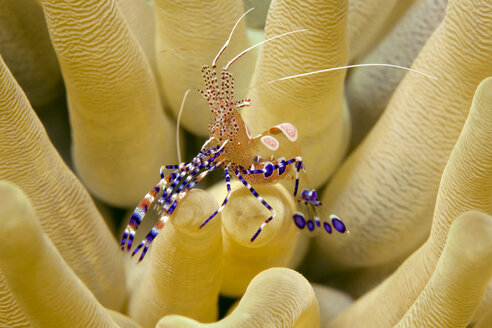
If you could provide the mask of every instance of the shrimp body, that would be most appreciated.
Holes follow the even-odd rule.
[[[220,208],[203,222],[200,228],[204,226],[224,208],[231,194],[230,180],[232,175],[239,179],[251,192],[271,213],[250,240],[253,242],[265,227],[275,216],[275,211],[254,189],[251,185],[276,183],[294,169],[295,172],[294,197],[298,196],[298,190],[300,173],[304,171],[300,149],[297,139],[297,129],[293,124],[287,123],[278,124],[257,136],[252,137],[249,129],[237,109],[250,105],[250,99],[235,100],[233,92],[234,80],[233,76],[225,67],[222,72],[220,87],[218,82],[215,66],[202,66],[202,72],[205,84],[205,90],[198,90],[208,102],[213,116],[209,124],[209,139],[192,161],[165,167],[174,170],[171,174],[165,176],[161,167],[161,179],[155,187],[151,189],[137,206],[124,233],[121,243],[121,249],[131,249],[135,233],[152,203],[155,203],[155,208],[161,216],[158,222],[133,252],[132,256],[143,248],[139,261],[143,259],[149,246],[164,226],[179,203],[193,187],[209,173],[218,167],[223,167],[228,193]],[[324,218],[317,214],[321,204],[314,190],[304,189],[298,198],[300,210],[293,215],[294,222],[299,229],[311,232],[324,229],[328,234],[335,230],[342,233],[346,231],[344,224],[339,218],[333,215]]]
[[[228,69],[234,62],[253,48],[270,41],[290,34],[307,31],[306,29],[287,32],[262,41],[241,52],[227,63],[222,70],[219,83],[216,70],[217,60],[227,47],[234,31],[240,21],[252,8],[238,19],[225,43],[209,66],[203,66],[201,70],[205,86],[204,90],[198,90],[208,103],[212,116],[208,126],[209,139],[194,158],[189,162],[161,167],[161,179],[145,196],[135,209],[125,230],[121,242],[121,250],[131,250],[135,233],[152,204],[160,216],[159,220],[133,252],[132,256],[142,249],[139,261],[143,259],[150,245],[169,219],[180,202],[187,194],[195,186],[212,171],[219,167],[223,168],[227,190],[227,194],[221,206],[198,227],[202,228],[226,206],[231,193],[230,181],[232,176],[237,178],[271,212],[271,216],[265,220],[252,237],[251,242],[255,240],[268,223],[275,217],[275,211],[254,189],[251,185],[276,183],[294,171],[295,179],[293,194],[298,203],[298,210],[292,217],[296,227],[312,235],[320,231],[330,234],[335,231],[342,233],[348,232],[342,220],[335,215],[327,213],[318,198],[317,192],[313,189],[304,189],[298,192],[300,175],[305,173],[296,127],[289,123],[281,123],[253,137],[237,109],[251,105],[251,99],[235,100],[234,95],[234,77]],[[433,79],[438,79],[431,75],[409,68],[391,64],[367,63],[328,68],[284,77],[263,84],[263,86],[280,81],[349,68],[378,66],[397,68],[420,74]],[[164,168],[175,170],[171,173],[164,176]]]
[[[243,177],[248,183],[257,184],[263,184],[274,183],[282,179],[294,162],[287,163],[285,158],[294,157],[300,153],[300,148],[297,142],[297,129],[291,123],[283,123],[271,128],[258,136],[252,137],[249,128],[236,108],[249,106],[250,99],[235,101],[233,95],[234,77],[226,68],[222,71],[220,88],[216,76],[215,67],[202,66],[202,72],[206,88],[199,91],[208,102],[213,117],[209,124],[209,137],[219,144],[227,142],[224,147],[224,151],[220,158],[223,162],[223,166],[230,166],[233,172],[237,171],[247,174]],[[262,175],[247,173],[252,170],[264,170]],[[283,154],[284,157],[277,158],[277,154]]]
[[[297,199],[300,208],[293,216],[294,223],[301,230],[311,232],[324,231],[330,234],[334,231],[342,233],[346,231],[344,223],[337,216],[324,214],[315,190],[304,189],[298,193],[300,175],[304,170],[298,139],[297,127],[289,123],[281,123],[254,137],[238,112],[238,108],[250,106],[250,99],[235,100],[234,95],[234,78],[228,67],[251,48],[244,51],[230,61],[222,70],[219,84],[216,69],[216,61],[228,44],[231,35],[210,66],[203,66],[201,71],[206,88],[198,91],[208,103],[212,116],[208,126],[209,138],[192,161],[164,167],[175,171],[165,176],[161,167],[161,180],[149,191],[137,206],[124,232],[121,242],[121,249],[130,251],[135,233],[152,204],[160,216],[159,220],[139,245],[133,250],[132,257],[142,249],[139,261],[143,259],[151,243],[165,225],[182,199],[209,173],[219,167],[223,168],[228,193],[221,206],[198,227],[202,228],[222,210],[227,203],[231,193],[230,178],[234,176],[270,211],[271,216],[266,219],[251,238],[251,243],[255,240],[268,223],[275,217],[275,211],[255,190],[251,185],[276,183],[294,170],[295,180],[293,194]]]

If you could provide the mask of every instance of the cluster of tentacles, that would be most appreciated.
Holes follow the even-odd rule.
[[[21,0],[0,2],[0,221],[0,327],[325,327],[336,328],[359,327],[460,327],[487,328],[492,326],[492,110],[492,3],[484,0],[345,0],[323,1],[272,0],[263,36],[264,18],[251,35],[266,39],[292,29],[306,28],[310,31],[267,46],[258,54],[245,55],[235,70],[236,90],[262,85],[237,97],[255,99],[241,115],[254,135],[284,121],[297,125],[303,160],[317,188],[326,185],[318,200],[343,218],[351,234],[327,239],[325,233],[308,242],[291,221],[298,205],[313,208],[308,191],[302,201],[294,203],[290,186],[274,185],[254,187],[275,210],[277,215],[254,243],[249,240],[265,219],[266,208],[238,181],[229,181],[233,191],[226,207],[202,229],[198,228],[216,209],[228,191],[222,183],[205,191],[193,188],[181,200],[140,266],[119,252],[121,234],[136,204],[156,181],[160,165],[182,162],[176,159],[175,120],[167,114],[177,113],[185,90],[201,85],[200,66],[216,54],[236,20],[248,7],[239,0],[196,1],[138,0]],[[183,142],[192,159],[198,139],[208,136],[206,123],[210,112],[204,100],[191,98],[181,119],[189,133]],[[437,76],[438,80],[390,69],[355,69],[347,76],[341,71],[264,85],[273,79],[349,64],[380,62],[408,66]],[[245,24],[240,24],[226,58],[249,46]],[[221,296],[241,299],[226,317],[219,316],[229,305],[218,301]],[[324,231],[305,216],[305,230]],[[193,170],[191,166],[174,189],[194,181],[185,182]],[[148,232],[152,211],[138,229]],[[245,0],[266,6],[268,0]]]

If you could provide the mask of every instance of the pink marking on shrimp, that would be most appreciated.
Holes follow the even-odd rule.
[[[288,139],[293,142],[297,140],[298,136],[297,129],[293,124],[287,123],[283,123],[281,124],[275,126],[275,127],[281,130]]]
[[[279,148],[279,142],[274,137],[270,136],[264,136],[260,138],[260,140],[265,146],[271,150],[275,151],[276,150]]]

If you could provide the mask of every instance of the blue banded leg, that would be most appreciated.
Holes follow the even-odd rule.
[[[204,156],[210,156],[205,153],[200,152],[190,163],[182,168],[182,170],[173,182],[168,188],[164,190],[160,198],[156,204],[156,208],[161,208],[169,199],[173,190],[181,181],[181,180],[191,169],[192,171],[198,167],[200,169],[207,167],[214,162],[217,157],[223,152],[223,148],[227,141],[223,145],[213,152],[211,157],[206,160],[202,160]]]
[[[216,155],[215,148],[211,148],[212,154],[210,151],[204,152],[201,151],[191,162],[184,162],[177,165],[169,165],[161,167],[161,176],[163,179],[163,172],[164,168],[169,169],[174,169],[177,171],[173,172],[176,175],[172,179],[173,183],[166,191],[166,195],[161,196],[161,201],[163,201],[167,195],[173,190],[180,181],[182,177],[186,175],[190,170],[203,162],[202,159],[207,156],[214,154],[212,157],[214,160],[218,155]],[[213,139],[214,138],[210,138],[204,145],[203,147]],[[176,176],[179,179],[175,180]]]
[[[145,238],[135,249],[131,255],[132,257],[143,247],[142,253],[141,254],[137,262],[141,262],[145,256],[151,243],[160,232],[169,218],[169,214],[161,217],[157,223],[149,232]]]
[[[176,171],[172,173],[172,178],[171,176],[172,181],[171,185],[164,189],[162,194],[158,201],[154,205],[156,210],[158,210],[168,201],[171,194],[171,193],[181,180],[183,176],[187,174],[187,171],[183,171],[179,173]]]
[[[151,230],[143,241],[137,247],[132,254],[133,257],[143,246],[144,248],[140,257],[139,262],[144,258],[150,244],[161,230],[167,220],[173,212],[180,201],[187,193],[190,190],[210,172],[216,168],[221,163],[213,163],[223,150],[225,143],[207,160],[203,161],[201,160],[202,154],[197,155],[191,163],[185,166],[182,172],[178,175],[176,175],[177,171],[173,172],[175,175],[175,179],[170,187],[163,191],[167,195],[158,200],[164,202],[165,204],[163,209],[166,214],[161,216],[160,220],[158,222]],[[172,192],[184,176],[189,172],[192,167],[192,178],[188,177],[184,183],[178,187],[179,191]],[[208,169],[195,178],[194,178],[202,168]]]
[[[165,213],[174,202],[182,190],[190,184],[190,181],[194,180],[198,174],[200,170],[207,166],[208,166],[208,161],[195,161],[195,159],[190,167],[193,168],[189,174],[181,184],[181,179],[185,176],[180,176],[175,182],[174,186],[171,186],[163,192],[163,195],[156,204],[156,210],[161,213]],[[188,168],[187,173],[188,175],[189,170]],[[175,191],[176,185],[177,187]]]
[[[180,181],[183,176],[186,175],[192,166],[192,163],[182,163],[178,165],[176,170],[167,176],[165,177],[166,181],[166,185],[162,188],[163,192],[158,200],[154,205],[154,209],[158,210],[162,207],[165,202],[169,200],[169,195],[171,192]],[[163,171],[164,165],[161,169],[161,176],[163,175]],[[172,184],[166,188],[165,188],[170,182]],[[166,166],[166,168],[170,168],[171,166]]]
[[[129,223],[124,231],[120,246],[123,251],[126,244],[127,246],[127,252],[131,249],[136,231],[143,220],[150,206],[161,189],[163,190],[163,195],[160,200],[166,198],[166,190],[165,188],[172,180],[174,185],[178,183],[177,179],[181,176],[178,173],[180,170],[184,172],[187,171],[186,167],[190,164],[181,163],[179,169],[165,177],[162,176],[163,172],[161,167],[161,181],[150,191],[146,195],[143,199],[137,206],[132,215]]]
[[[196,167],[200,163],[200,159],[198,156],[193,159],[193,161],[189,163],[178,169],[171,174],[172,183],[165,189],[164,189],[160,199],[156,202],[155,207],[157,209],[161,208],[168,200],[171,194],[174,189],[189,172],[191,170]]]
[[[289,165],[295,162],[296,160],[295,158],[287,161],[286,162],[284,158],[279,158],[279,163],[274,165],[274,164],[267,162],[263,169],[252,169],[242,170],[241,173],[246,175],[251,174],[264,174],[266,178],[267,177],[271,176],[273,174],[275,170],[279,170],[278,174],[280,175],[284,173],[288,165]]]
[[[207,219],[201,224],[199,228],[201,229],[204,226],[213,218],[220,212],[222,211],[222,210],[225,206],[226,205],[231,194],[230,177],[228,169],[228,167],[227,166],[224,170],[225,177],[227,190],[227,194],[221,206]]]
[[[141,262],[145,256],[151,243],[160,232],[173,213],[179,203],[194,186],[202,180],[205,176],[216,168],[220,163],[214,164],[207,168],[207,170],[199,174],[195,179],[191,181],[184,187],[182,191],[178,193],[174,193],[171,197],[166,200],[165,210],[166,210],[165,214],[161,216],[161,217],[157,223],[150,231],[145,238],[137,247],[133,252],[131,256],[133,256],[137,254],[139,250],[143,247],[143,249],[138,261]]]
[[[243,183],[244,186],[249,189],[252,194],[263,204],[266,208],[272,212],[272,216],[271,216],[263,223],[262,224],[257,231],[253,236],[250,241],[253,242],[266,225],[267,224],[275,217],[275,212],[273,208],[257,193],[247,181],[243,178],[238,169],[234,170],[234,171],[239,180]]]
[[[164,169],[180,169],[185,166],[189,164],[188,162],[184,162],[176,165],[170,165],[162,166],[160,171],[161,175],[161,178],[164,178],[164,172],[163,174]]]
[[[189,191],[193,188],[207,175],[217,167],[221,163],[217,163],[210,166],[205,171],[201,173],[192,181],[187,184],[180,192],[173,195],[172,202],[168,208],[166,213],[170,216],[174,211],[176,208],[178,204],[186,195]]]
[[[275,170],[279,170],[278,174],[280,175],[284,173],[288,165],[294,163],[296,171],[296,177],[294,190],[293,195],[296,196],[298,191],[299,183],[299,174],[300,170],[304,168],[302,164],[302,157],[297,157],[287,161],[280,159],[278,164],[274,164],[270,163],[266,164],[264,168],[256,170],[255,169],[243,170],[242,169],[241,173],[246,174],[263,174],[267,178],[273,174]]]
[[[142,242],[136,247],[131,256],[133,256],[137,254],[139,250],[143,247],[142,252],[137,262],[141,262],[145,256],[151,243],[160,232],[179,203],[180,197],[184,197],[189,190],[194,186],[196,179],[186,188],[185,188],[186,182],[180,185],[180,190],[184,189],[186,190],[179,192],[177,191],[170,196],[172,197],[167,197],[164,205],[162,209],[163,213],[159,220],[156,224],[149,232]]]
[[[172,173],[165,177],[162,177],[163,171],[161,167],[161,175],[162,179],[144,198],[137,206],[124,233],[121,244],[123,250],[123,247],[126,242],[126,238],[129,237],[127,250],[130,250],[131,248],[135,233],[142,221],[148,210],[150,206],[161,189],[163,190],[163,194],[159,200],[166,198],[166,190],[170,189],[165,187],[172,181],[172,185],[176,185],[178,183],[181,176],[178,172],[187,172],[189,164],[181,163],[180,168]]]
[[[179,202],[179,197],[185,197],[182,194],[182,190],[185,189],[190,190],[195,185],[197,177],[196,176],[201,168],[201,166],[194,166],[194,169],[186,179],[177,189],[174,193],[165,199],[165,203],[162,209],[164,213],[160,218],[156,225],[151,229],[145,238],[137,247],[132,254],[132,258],[143,246],[143,249],[138,261],[141,262],[145,256],[151,243],[160,232],[168,220],[171,215],[174,211],[176,207]],[[190,183],[190,182],[193,178],[195,180]],[[185,194],[188,192],[186,190]]]
[[[223,147],[225,143],[217,149],[219,150],[213,152],[212,155],[208,159],[197,162],[198,166],[193,166],[194,168],[190,174],[183,183],[176,191],[179,195],[183,189],[188,188],[190,189],[204,177],[223,162],[216,163],[215,161],[219,155],[223,152]],[[202,168],[207,170],[203,172],[195,179],[196,176]],[[210,141],[213,137],[209,139]]]
[[[294,198],[297,194],[297,193],[299,185],[299,173],[301,169],[305,169],[304,168],[302,164],[302,157],[296,157],[295,160],[296,176],[294,192],[293,191]]]
[[[148,192],[145,196],[139,203],[132,214],[131,218],[124,232],[120,245],[121,249],[124,250],[126,244],[128,252],[130,250],[134,239],[135,233],[141,223],[147,212],[151,204],[154,200],[159,191],[165,186],[165,182],[161,179],[158,184],[154,188]]]
[[[208,171],[210,171],[217,167],[217,163],[213,163],[219,154],[215,154],[208,159],[194,162],[196,164],[193,166],[193,169],[182,184],[178,186],[178,187],[174,193],[179,195],[183,189],[188,188],[193,188],[196,183],[197,176],[200,170],[205,169]]]
[[[208,172],[212,170],[218,165],[213,162],[209,162],[217,157],[213,156],[209,159],[204,161],[195,162],[200,165],[193,165],[193,169],[183,182],[177,188],[173,193],[172,197],[166,199],[166,205],[173,205],[178,197],[181,195],[182,191],[188,189],[188,190],[192,189],[195,185],[197,183],[203,178],[197,177],[201,169],[208,169],[204,172]],[[162,210],[166,211],[171,207],[165,206]],[[203,175],[204,171],[203,173],[199,175]],[[168,201],[171,200],[171,202]]]
[[[155,226],[151,230],[146,237],[137,247],[132,254],[133,257],[143,247],[142,253],[139,258],[138,262],[141,262],[145,256],[148,249],[150,245],[155,238],[160,232],[176,208],[180,200],[182,200],[191,189],[202,179],[211,171],[217,167],[214,165],[209,168],[184,187],[184,190],[178,193],[174,193],[171,198],[168,199],[164,208],[166,212],[161,217]]]

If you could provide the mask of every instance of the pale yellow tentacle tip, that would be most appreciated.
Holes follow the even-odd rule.
[[[319,327],[320,323],[318,303],[313,289],[307,280],[300,274],[290,269],[284,268],[271,268],[260,273],[252,280],[236,309],[227,317],[217,322],[205,325],[190,319],[178,316],[168,316],[161,319],[156,326],[160,328],[181,327],[212,327],[216,328],[223,327],[247,328],[282,327],[299,327],[314,328]]]
[[[258,248],[267,245],[288,233],[292,225],[291,214],[295,209],[295,204],[290,194],[284,187],[279,184],[265,186],[259,185],[254,187],[258,194],[274,209],[270,212],[259,200],[254,197],[248,189],[243,186],[237,181],[232,184],[232,188],[237,189],[233,192],[227,205],[223,211],[223,221],[224,233],[238,244],[245,247],[252,248]],[[260,226],[273,214],[275,215],[272,221],[265,225],[256,239],[252,243],[251,239],[257,231]]]
[[[144,327],[153,327],[160,318],[167,314],[179,314],[207,322],[217,320],[218,306],[217,302],[222,278],[222,244],[221,221],[220,215],[217,216],[203,228],[199,229],[200,224],[218,208],[217,204],[210,194],[202,190],[194,189],[179,204],[170,220],[166,224],[152,244],[152,253],[143,261],[149,261],[147,270],[141,278],[141,282],[129,302],[129,315]]]
[[[117,327],[105,309],[65,262],[52,243],[43,232],[33,208],[26,196],[20,188],[9,182],[0,181],[0,223],[2,227],[0,231],[0,267],[11,292],[23,313],[33,327]]]
[[[451,227],[448,237],[448,243],[447,248],[468,261],[474,262],[480,265],[482,263],[484,267],[490,266],[492,269],[492,261],[489,260],[492,258],[492,216],[482,212],[476,211],[468,211],[457,218]]]
[[[445,247],[434,272],[431,278],[422,292],[395,328],[410,327],[433,327],[437,328],[454,327],[465,327],[470,323],[484,293],[488,283],[492,276],[492,220],[492,216],[476,211],[471,211],[463,214],[457,218],[451,227]]]
[[[35,258],[37,253],[37,245],[40,241],[40,227],[38,221],[31,218],[35,215],[29,200],[20,188],[16,185],[8,181],[0,181],[0,224],[2,228],[0,230],[0,253],[2,262],[8,261],[13,264],[18,263],[23,263],[27,258],[20,259],[19,257]]]
[[[192,189],[187,195],[185,199],[183,199],[181,206],[178,206],[172,219],[173,226],[181,232],[189,234],[201,234],[207,237],[206,230],[215,231],[220,228],[221,222],[220,215],[216,216],[201,229],[199,227],[218,207],[217,203],[209,193],[199,189]]]
[[[475,95],[476,99],[475,101],[485,102],[486,104],[491,105],[492,103],[492,91],[491,93],[492,87],[492,76],[486,78],[481,82],[477,88]]]
[[[292,263],[298,263],[306,249],[302,249],[296,253],[297,260],[292,259],[295,252],[298,236],[297,230],[292,223],[292,214],[295,209],[295,205],[289,192],[279,184],[264,186],[255,186],[255,189],[274,210],[276,215],[272,221],[262,227],[262,231],[254,241],[250,241],[263,223],[272,215],[259,200],[254,197],[249,190],[235,181],[232,185],[233,192],[227,205],[223,211],[224,265],[224,278],[221,289],[222,294],[234,297],[242,295],[253,277],[265,269],[276,266],[286,266]],[[219,198],[220,190],[214,188]]]
[[[173,328],[177,327],[184,328],[193,328],[205,326],[206,325],[202,324],[197,321],[183,316],[177,315],[168,315],[163,318],[156,324],[155,328]]]

